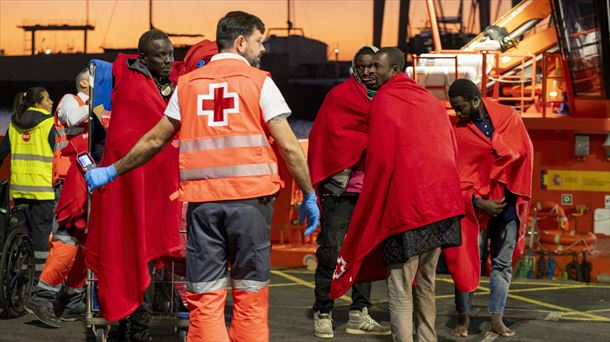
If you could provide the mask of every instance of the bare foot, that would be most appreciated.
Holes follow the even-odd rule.
[[[458,337],[467,337],[468,335],[469,323],[469,315],[467,314],[459,314],[458,317],[458,323],[457,325],[451,332],[452,335]]]
[[[502,314],[497,314],[493,313],[492,316],[490,331],[491,331],[499,335],[499,336],[506,337],[514,336],[516,332],[512,330],[505,326],[502,319]]]

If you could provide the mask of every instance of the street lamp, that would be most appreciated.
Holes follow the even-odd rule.
[[[335,77],[336,81],[338,80],[339,76],[339,65],[338,60],[339,50],[338,46],[334,49],[335,59]]]

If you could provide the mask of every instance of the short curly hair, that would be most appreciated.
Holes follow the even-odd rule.
[[[403,51],[395,47],[382,47],[377,51],[376,55],[386,54],[391,67],[397,66],[400,72],[404,72],[406,66],[405,55]]]
[[[476,98],[481,98],[481,94],[479,89],[475,83],[467,79],[458,79],[453,82],[449,88],[448,93],[448,98],[462,97],[463,99],[468,101],[473,100]]]
[[[171,40],[170,40],[168,35],[164,32],[156,29],[152,29],[142,34],[138,42],[138,52],[143,53],[146,48],[147,44],[152,41],[159,40],[165,40],[171,43]]]

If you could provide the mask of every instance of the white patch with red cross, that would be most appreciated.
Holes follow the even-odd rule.
[[[216,127],[219,126],[228,126],[228,120],[229,114],[239,113],[239,95],[235,92],[230,92],[228,88],[228,83],[224,82],[220,83],[213,83],[209,84],[209,94],[197,94],[197,107],[198,115],[201,116],[207,115],[208,119],[208,126]]]
[[[333,279],[338,279],[344,275],[346,271],[346,262],[343,258],[342,256],[337,259],[337,264],[335,270],[333,274]]]

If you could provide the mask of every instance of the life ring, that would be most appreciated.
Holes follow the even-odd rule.
[[[588,244],[593,244],[596,240],[596,235],[591,233],[583,234],[576,234],[573,230],[568,234],[562,230],[544,230],[539,232],[540,241],[545,243],[565,245],[569,245],[583,241]]]
[[[554,254],[570,254],[575,253],[579,254],[583,252],[591,251],[589,247],[583,244],[577,244],[573,246],[567,246],[554,244],[540,243],[540,248],[545,251],[551,252]]]

